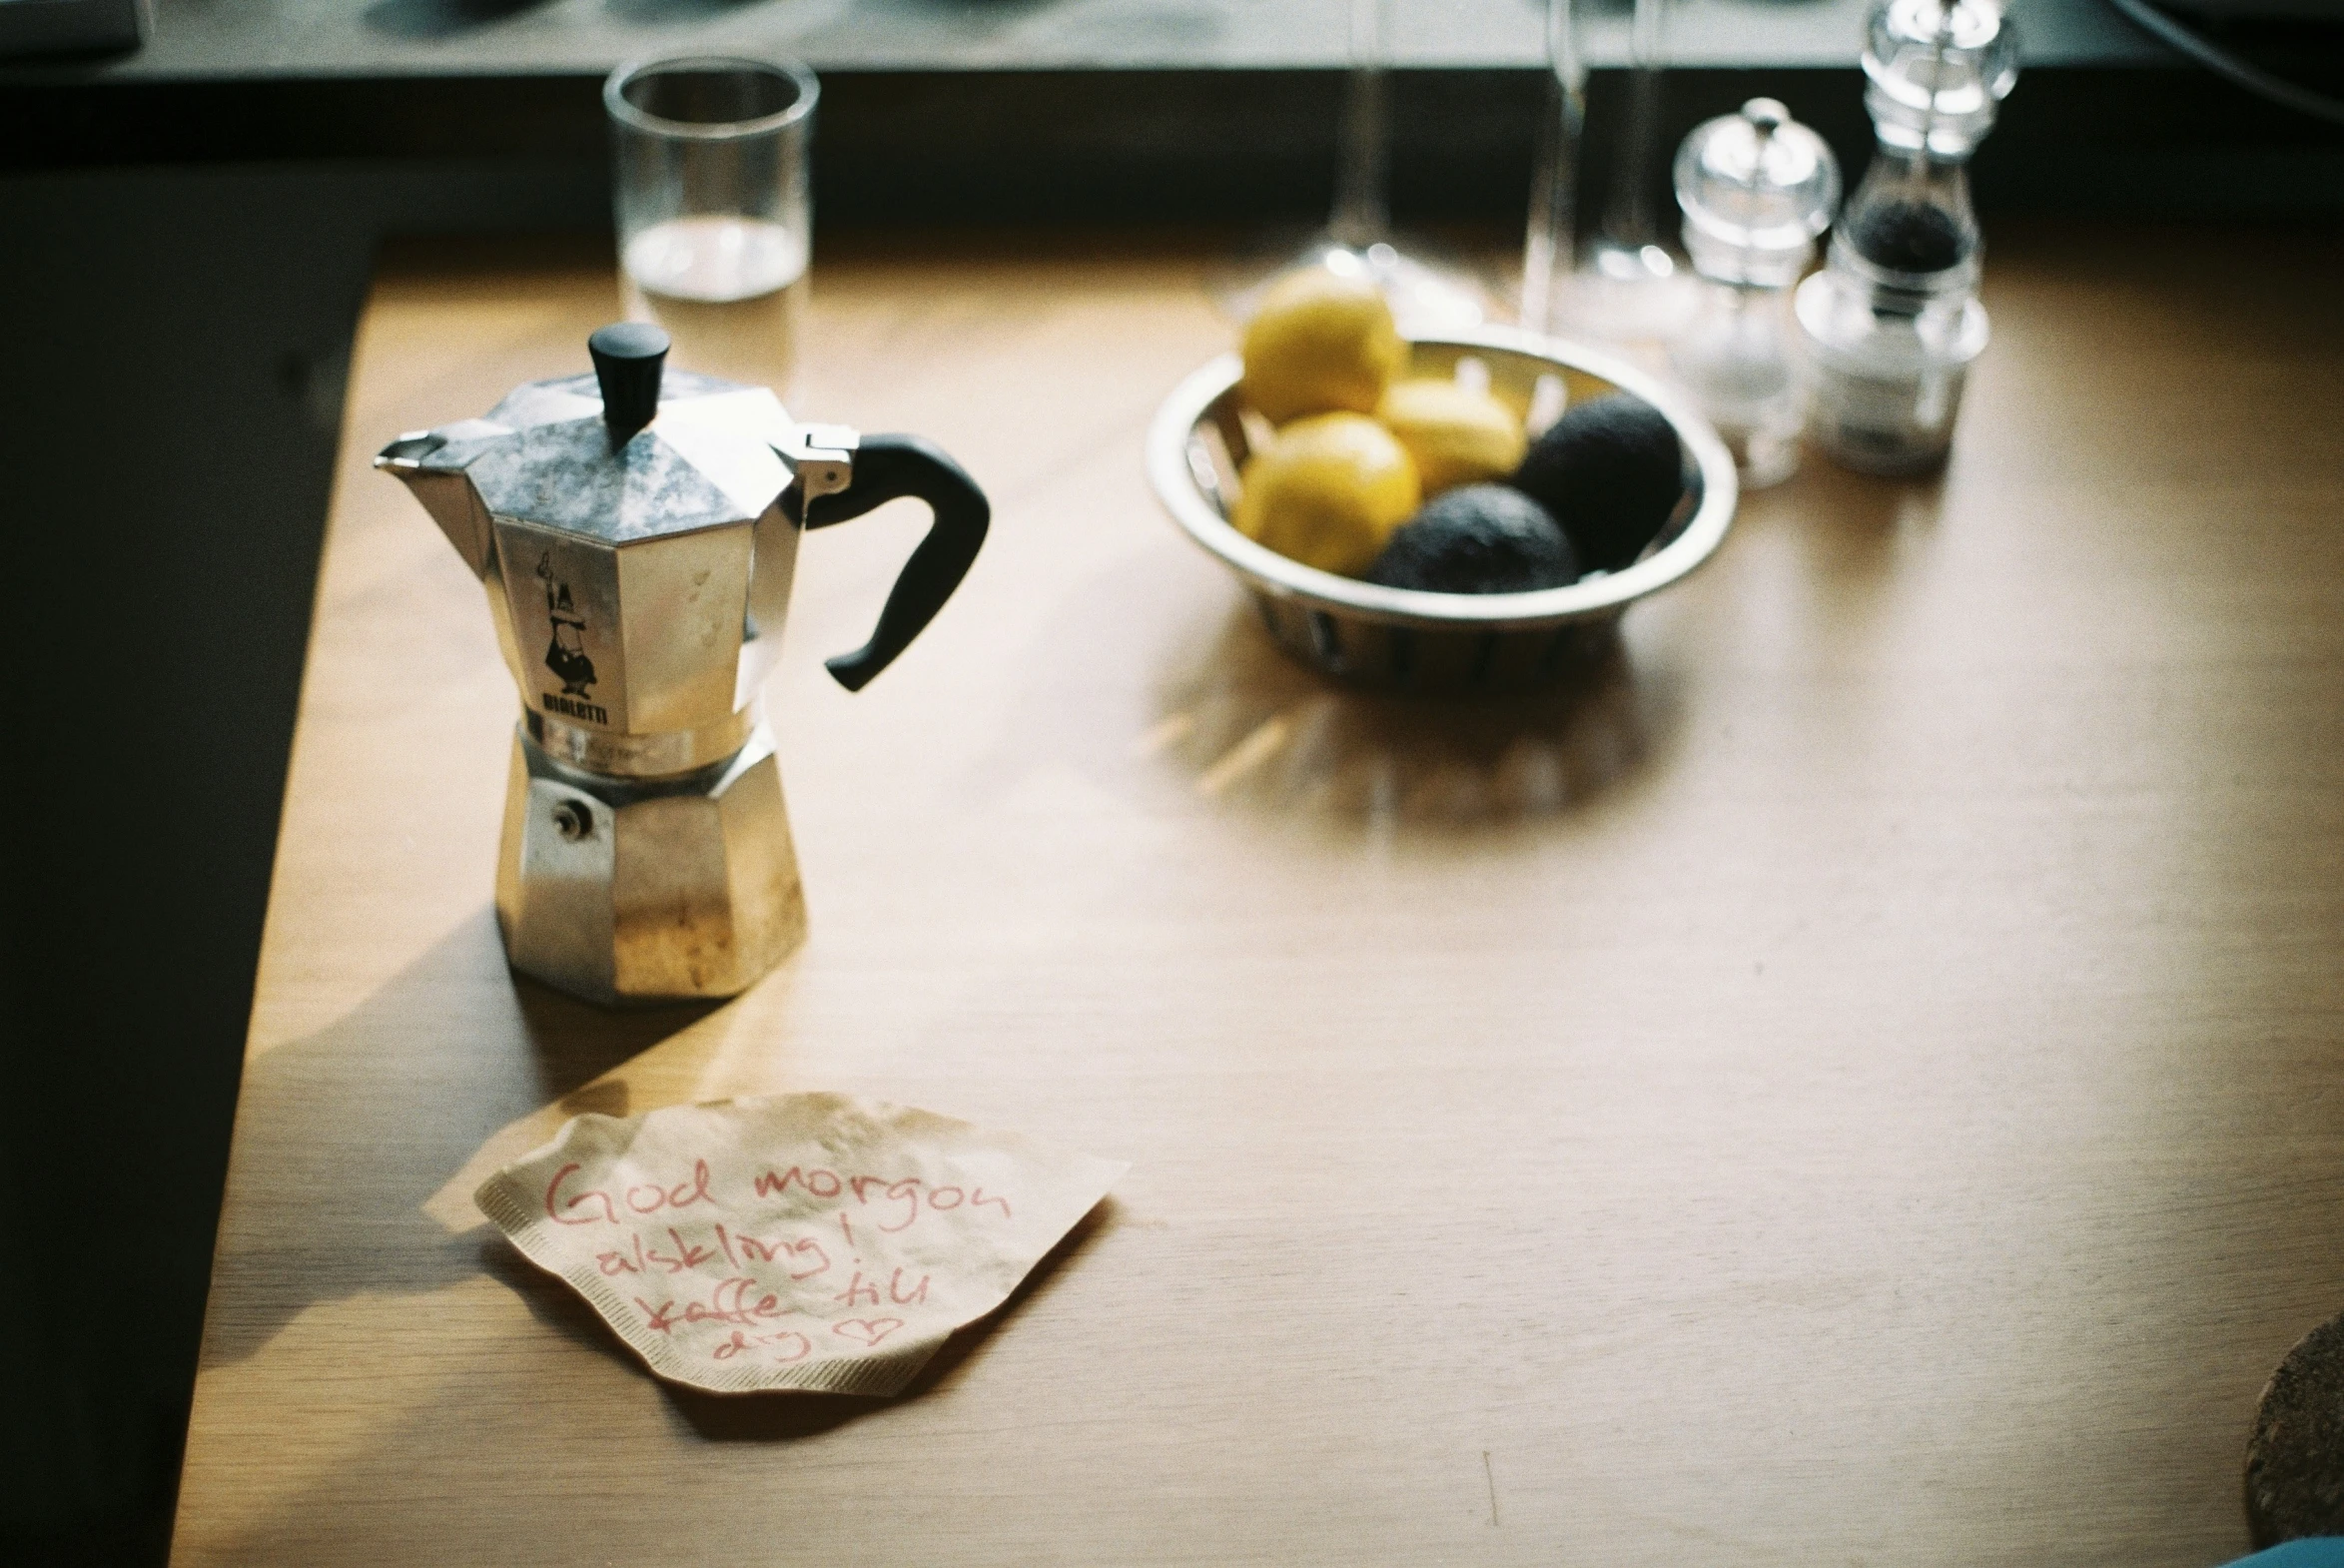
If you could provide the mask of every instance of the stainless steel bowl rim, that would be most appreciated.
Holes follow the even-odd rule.
[[[1735,462],[1716,430],[1684,396],[1630,364],[1575,344],[1511,328],[1454,329],[1409,340],[1417,348],[1495,351],[1525,356],[1597,378],[1650,403],[1671,421],[1702,475],[1703,500],[1676,538],[1653,554],[1619,571],[1551,589],[1505,594],[1452,594],[1387,587],[1306,566],[1245,537],[1207,501],[1188,468],[1187,444],[1207,408],[1241,380],[1241,362],[1234,352],[1215,358],[1179,383],[1159,408],[1148,435],[1147,460],[1151,481],[1166,509],[1193,540],[1261,591],[1385,623],[1437,629],[1535,629],[1617,613],[1625,604],[1675,582],[1707,559],[1725,536],[1739,498]]]

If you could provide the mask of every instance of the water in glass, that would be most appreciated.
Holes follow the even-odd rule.
[[[705,215],[673,219],[640,231],[625,244],[622,261],[628,315],[660,324],[673,339],[672,365],[788,392],[807,294],[807,258],[802,242],[781,224],[730,215]]]

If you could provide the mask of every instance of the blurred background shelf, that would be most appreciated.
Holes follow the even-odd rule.
[[[601,74],[625,58],[698,51],[781,50],[828,71],[1114,70],[1178,71],[1336,68],[1346,63],[1348,0],[774,0],[712,5],[703,0],[258,0],[228,7],[210,0],[156,0],[153,36],[138,54],[83,67],[91,75],[122,81]],[[1852,64],[1866,0],[1687,0],[1672,11],[1673,56],[1698,66]],[[1529,0],[1406,0],[1390,12],[1391,62],[1403,68],[1533,67],[1540,63],[1542,5]],[[2097,0],[2034,0],[2023,7],[2028,65],[2159,63],[2169,57]],[[1626,60],[1627,7],[1599,14],[1593,32],[1598,65]]]

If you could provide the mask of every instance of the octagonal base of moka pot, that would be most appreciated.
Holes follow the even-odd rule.
[[[690,772],[663,778],[623,779],[574,769],[553,758],[521,726],[515,732],[496,882],[496,907],[507,956],[514,969],[571,994],[601,1003],[726,998],[745,990],[796,948],[806,932],[806,911],[770,733],[759,723],[734,755]]]

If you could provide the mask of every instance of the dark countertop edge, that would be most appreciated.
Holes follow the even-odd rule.
[[[816,181],[825,212],[862,217],[925,215],[971,222],[996,209],[1013,217],[1252,219],[1324,209],[1345,71],[1200,68],[1174,71],[830,72],[816,138]],[[606,196],[585,197],[606,179],[607,146],[597,73],[547,72],[518,75],[336,77],[44,84],[0,92],[0,176],[270,166],[398,186],[400,211],[424,207],[433,169],[468,190],[526,181],[525,170],[559,169],[574,222],[606,222]],[[2023,76],[1973,169],[1980,205],[2113,205],[2118,209],[2328,211],[2344,205],[2344,130],[2278,109],[2193,67],[2039,67]],[[1519,211],[1545,79],[1533,68],[1406,68],[1390,73],[1393,202],[1422,221]],[[1848,67],[1671,70],[1664,82],[1664,127],[1671,138],[1759,92],[1782,98],[1835,145],[1852,182],[1872,153],[1861,71]],[[1590,165],[1601,167],[1604,129],[1619,122],[1626,73],[1599,70],[1590,81]],[[450,225],[473,228],[476,198],[449,198]]]
[[[406,82],[427,85],[453,81],[603,80],[609,69],[556,61],[534,66],[501,61],[449,62],[415,70],[258,67],[249,70],[113,71],[116,60],[0,61],[0,87],[125,91],[163,87],[261,87],[291,84]],[[1074,63],[983,61],[949,65],[909,60],[900,62],[810,63],[825,82],[836,76],[955,78],[1081,77],[1341,76],[1346,68],[1320,60],[1268,60],[1210,64],[1102,62]],[[2152,42],[2148,52],[2120,56],[2078,55],[2026,60],[2024,76],[2046,71],[2199,69],[2178,53]],[[1857,70],[1859,63],[1853,46],[1844,59],[1696,60],[1671,69],[1678,73]],[[1389,68],[1393,76],[1540,74],[1544,68],[1536,61],[1402,63]],[[1609,62],[1595,65],[1597,72],[1622,68]]]

